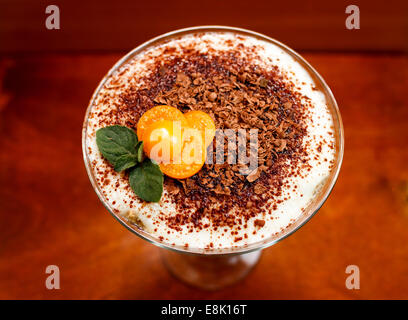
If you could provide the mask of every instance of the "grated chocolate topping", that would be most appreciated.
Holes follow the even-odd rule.
[[[181,55],[172,56],[168,53],[161,59],[157,59],[152,67],[153,71],[142,79],[143,85],[138,87],[130,87],[120,94],[120,101],[111,112],[109,123],[105,119],[103,125],[121,124],[136,129],[137,122],[143,113],[154,106],[165,104],[175,107],[184,112],[191,110],[201,110],[207,112],[214,119],[217,129],[258,129],[258,168],[242,174],[243,164],[228,164],[228,152],[227,143],[224,144],[224,164],[208,163],[194,176],[185,180],[177,180],[167,177],[164,182],[165,188],[169,194],[169,200],[175,203],[178,210],[174,215],[162,217],[170,229],[181,230],[182,225],[187,225],[191,233],[195,229],[228,227],[232,230],[244,228],[249,219],[264,214],[266,205],[273,210],[281,201],[282,189],[288,177],[302,175],[303,170],[310,170],[307,151],[303,143],[303,138],[307,133],[306,121],[309,100],[298,92],[295,87],[277,67],[265,69],[252,60],[257,57],[255,53],[242,55],[243,46],[234,49],[203,52],[185,46]],[[258,219],[254,224],[259,228],[263,227],[265,221]],[[246,148],[249,155],[252,146],[247,143]],[[215,149],[213,144],[209,150]]]

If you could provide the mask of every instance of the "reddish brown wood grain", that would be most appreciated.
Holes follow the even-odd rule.
[[[163,33],[182,28],[200,25],[223,25],[245,28],[266,34],[284,42],[297,50],[340,50],[345,51],[362,50],[403,51],[408,49],[408,2],[403,0],[362,0],[358,1],[340,0],[333,1],[317,0],[312,1],[234,0],[210,0],[202,1],[180,0],[167,1],[163,0],[147,1],[122,0],[118,1],[96,1],[60,0],[56,1],[36,0],[1,0],[0,5],[0,52],[41,52],[99,50],[109,51],[116,50],[130,50],[138,44]],[[47,30],[45,26],[45,9],[49,4],[58,5],[60,12],[60,30]],[[346,7],[352,4],[359,5],[361,21],[360,30],[349,30],[345,27]]]
[[[1,58],[0,66],[0,299],[37,299],[98,299],[221,298],[238,299],[311,298],[349,299],[376,298],[408,298],[408,103],[406,90],[408,86],[408,58],[401,55],[311,54],[304,55],[323,76],[331,87],[339,103],[345,127],[345,158],[338,182],[331,196],[317,215],[293,236],[266,250],[255,270],[241,283],[217,292],[205,292],[188,287],[171,277],[162,265],[158,249],[125,230],[104,208],[93,191],[84,168],[81,150],[81,129],[86,106],[95,87],[104,74],[121,55],[41,55]],[[361,274],[361,290],[353,291],[345,289],[345,267],[351,264],[359,265]],[[61,272],[61,289],[52,291],[45,289],[45,267],[51,264],[59,265]]]

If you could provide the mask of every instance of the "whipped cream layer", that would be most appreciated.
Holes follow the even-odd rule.
[[[96,180],[109,208],[129,221],[166,244],[183,246],[193,249],[213,250],[219,248],[228,248],[244,246],[267,239],[282,232],[299,218],[329,176],[334,162],[335,146],[333,127],[333,120],[327,106],[324,94],[316,89],[316,85],[306,70],[289,55],[277,46],[255,38],[226,32],[209,32],[201,34],[186,35],[147,49],[140,53],[109,77],[91,107],[86,135],[86,150]],[[301,94],[307,107],[307,133],[303,138],[303,146],[308,155],[307,160],[310,170],[301,169],[301,174],[285,179],[279,198],[279,202],[273,209],[265,204],[265,210],[231,232],[224,227],[215,228],[208,219],[208,228],[191,229],[191,226],[183,225],[177,230],[168,226],[166,218],[180,212],[170,196],[165,184],[161,201],[157,203],[147,203],[139,199],[130,188],[126,174],[108,170],[109,165],[102,157],[96,145],[95,132],[102,126],[100,120],[110,116],[121,102],[120,94],[145,86],[144,78],[152,72],[152,68],[162,57],[182,55],[182,48],[191,46],[203,53],[221,51],[240,48],[240,44],[258,56],[251,61],[266,69],[278,68],[288,81],[295,84],[295,90]],[[265,222],[261,228],[254,223],[258,218]],[[204,216],[203,223],[207,222]],[[242,54],[246,54],[244,49]]]

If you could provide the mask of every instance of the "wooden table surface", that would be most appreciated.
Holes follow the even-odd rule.
[[[98,199],[89,182],[82,159],[81,144],[82,121],[91,94],[106,71],[120,58],[121,54],[2,56],[0,63],[0,299],[165,299],[318,299],[408,298],[408,58],[402,55],[304,53],[305,57],[321,74],[332,89],[340,107],[345,128],[345,157],[338,181],[330,197],[318,214],[298,232],[264,252],[260,262],[248,277],[234,286],[215,292],[201,291],[184,285],[169,275],[162,263],[158,249],[129,232],[110,216]],[[61,290],[49,290],[44,286],[47,265],[58,265],[61,273]],[[348,290],[345,286],[347,265],[357,265],[360,269],[360,290]]]

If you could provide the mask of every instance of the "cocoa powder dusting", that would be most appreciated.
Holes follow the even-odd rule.
[[[227,226],[231,228],[244,225],[250,219],[265,211],[266,201],[270,209],[276,208],[282,188],[288,178],[301,174],[302,169],[308,168],[308,156],[302,145],[303,139],[307,132],[306,121],[309,100],[295,91],[295,87],[276,67],[266,70],[253,62],[250,55],[242,56],[238,50],[219,51],[203,54],[192,48],[184,48],[183,54],[175,56],[168,56],[156,62],[151,73],[142,79],[144,86],[137,88],[129,88],[120,97],[121,101],[111,113],[112,124],[122,124],[134,129],[141,115],[146,111],[156,105],[166,104],[177,108],[184,112],[191,110],[201,110],[206,112],[214,119],[217,129],[246,129],[248,133],[250,129],[258,129],[258,168],[251,171],[240,163],[228,164],[228,145],[224,143],[224,164],[214,164],[208,163],[194,176],[185,180],[177,180],[166,177],[164,184],[172,201],[176,204],[178,212],[166,219],[169,227],[179,231],[181,225],[188,225],[190,229]],[[254,226],[262,227],[266,221],[257,219]],[[245,147],[248,155],[253,147],[246,143]],[[202,223],[205,216],[210,222]],[[228,138],[220,136],[220,140]],[[240,174],[247,169],[246,174]]]

